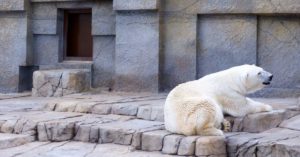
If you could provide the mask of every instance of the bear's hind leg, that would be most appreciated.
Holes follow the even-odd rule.
[[[199,109],[196,114],[198,114],[197,118],[196,129],[197,135],[206,136],[222,136],[224,135],[222,131],[221,130],[216,128],[215,125],[216,113],[214,109],[212,108],[211,108],[208,110]]]
[[[205,128],[201,130],[200,131],[198,134],[198,135],[205,136],[224,136],[223,132],[220,130],[212,126],[212,127]]]

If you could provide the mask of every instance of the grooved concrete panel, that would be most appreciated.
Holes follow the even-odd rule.
[[[273,73],[274,77],[271,87],[278,88],[291,88],[300,89],[300,26],[300,20],[299,16],[289,16],[275,17],[261,16],[259,19],[259,31],[258,44],[259,42],[258,51],[258,61],[259,65],[263,67],[267,70]]]
[[[257,37],[256,32],[257,21],[255,16],[248,16],[224,15],[212,16],[208,15],[206,16],[199,16],[198,21],[198,35],[197,66],[198,78],[208,74],[229,68],[233,66],[244,64],[246,63],[251,64],[256,64],[256,41]]]
[[[113,84],[113,80],[115,63],[114,59],[115,53],[115,37],[113,36],[95,36],[93,39],[94,44],[92,45],[94,46],[93,51],[93,76],[92,83],[93,87],[109,87],[111,88]]]
[[[44,65],[57,64],[58,62],[58,58],[59,52],[58,54],[59,48],[59,40],[57,36],[53,35],[34,35],[34,42],[33,46],[34,58],[34,63],[37,65]]]
[[[27,41],[27,26],[26,15],[22,13],[4,13],[0,15],[0,74],[1,72],[0,79],[0,92],[17,92],[18,87],[19,71],[19,65],[26,65]]]
[[[164,18],[165,20],[162,27],[163,31],[162,35],[164,40],[161,44],[163,44],[163,53],[161,57],[162,63],[162,77],[161,83],[164,89],[170,89],[181,83],[192,80],[196,79],[196,46],[197,38],[196,40],[197,22],[197,15],[170,14],[164,14]]]
[[[113,10],[112,1],[94,1],[97,2],[93,5],[92,18],[92,35],[115,35],[115,14]]]
[[[117,14],[116,21],[117,22],[116,29],[116,54],[115,59],[116,73],[115,88],[116,90],[137,91],[158,91],[159,59],[159,21],[158,14],[153,12],[149,12],[139,13],[130,12],[128,13],[121,13]]]

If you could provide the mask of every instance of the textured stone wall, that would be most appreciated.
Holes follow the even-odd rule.
[[[207,74],[228,68],[232,66],[243,64],[256,64],[266,69],[274,74],[274,80],[271,86],[253,95],[256,96],[300,96],[299,79],[299,64],[300,57],[299,48],[300,44],[298,39],[300,26],[299,23],[300,1],[293,0],[285,1],[284,3],[279,0],[247,0],[237,1],[231,0],[227,1],[213,0],[167,0],[161,3],[161,13],[163,18],[162,26],[163,30],[160,34],[162,37],[162,56],[160,64],[162,77],[161,85],[163,90],[167,91],[171,89],[179,83],[199,78]]]
[[[159,36],[159,15],[157,11],[158,4],[158,0],[139,0],[138,3],[133,0],[115,0],[113,5],[116,12],[116,42],[115,49],[116,47],[115,62],[115,81],[114,88],[115,90],[132,91],[143,91],[158,92],[159,88],[159,53],[160,49],[159,44],[160,39]]]
[[[28,32],[30,15],[26,12],[30,9],[27,5],[24,0],[2,0],[0,3],[0,74],[1,72],[0,79],[0,92],[17,92],[19,84],[19,66],[24,66],[29,65],[32,59],[30,54],[31,50],[30,49],[31,47],[29,43],[31,39],[30,36],[30,32]]]
[[[118,14],[117,13],[116,38],[116,53],[115,57],[116,73],[115,88],[116,90],[139,91],[149,91],[158,92],[159,62],[159,35],[158,14],[153,12],[127,12]]]
[[[113,84],[114,67],[115,35],[115,13],[113,10],[113,2],[110,0],[97,1],[69,0],[33,0],[32,2],[33,12],[32,10],[33,18],[32,22],[33,28],[34,40],[33,44],[35,57],[34,62],[37,65],[49,66],[50,65],[59,65],[63,60],[62,42],[63,32],[63,10],[67,9],[92,8],[92,25],[93,47],[93,65],[92,76],[93,74],[92,83],[93,87],[108,87],[112,88]]]
[[[226,0],[103,0],[99,1],[89,0],[31,0],[31,4],[18,0],[1,0],[0,5],[0,32],[1,36],[0,47],[5,50],[2,56],[12,56],[0,58],[2,66],[9,64],[3,71],[5,75],[0,77],[1,91],[5,88],[16,88],[18,69],[19,65],[27,64],[31,62],[29,42],[32,44],[34,56],[34,64],[39,66],[60,64],[63,60],[62,53],[62,31],[63,21],[62,10],[72,8],[92,8],[92,22],[93,48],[92,83],[93,87],[108,87],[115,90],[132,91],[149,91],[153,92],[168,91],[180,83],[200,78],[207,74],[228,68],[232,66],[243,64],[256,64],[275,74],[273,84],[268,88],[256,94],[262,96],[300,96],[299,62],[300,34],[300,0],[287,0],[283,2],[279,0]],[[18,65],[8,63],[14,58],[21,54],[28,57],[18,57]],[[28,36],[27,30],[31,28],[32,24],[33,41]],[[32,17],[28,16],[25,10],[32,7]],[[6,76],[16,76],[5,83]],[[12,38],[3,38],[4,35]]]
[[[198,47],[197,52],[197,68],[198,78],[208,74],[229,68],[233,66],[244,64],[246,63],[251,64],[256,64],[256,28],[257,22],[255,16],[251,16],[221,15],[200,15],[198,18],[198,29],[197,43]]]

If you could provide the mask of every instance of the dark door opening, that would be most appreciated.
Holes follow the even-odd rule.
[[[77,9],[75,10],[65,10],[64,13],[64,60],[92,60],[92,52],[93,44],[91,32],[91,9]]]

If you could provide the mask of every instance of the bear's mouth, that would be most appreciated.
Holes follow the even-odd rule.
[[[270,82],[263,82],[264,85],[270,85]]]

